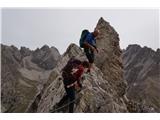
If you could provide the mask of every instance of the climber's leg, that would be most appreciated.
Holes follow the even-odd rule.
[[[58,104],[58,107],[62,106],[65,102],[66,101],[68,100],[68,95],[65,95],[60,101]]]
[[[94,52],[88,49],[84,49],[86,56],[90,64],[88,71],[89,73],[93,65],[94,61]]]
[[[75,90],[74,85],[73,87],[67,88],[66,87],[66,91],[70,101],[68,102],[70,103],[69,106],[69,113],[73,113],[74,111],[72,110],[74,110],[75,96]]]

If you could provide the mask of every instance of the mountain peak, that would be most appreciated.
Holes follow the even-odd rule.
[[[102,24],[102,25],[109,24],[102,16],[98,21],[97,25],[98,23],[99,25]]]
[[[82,49],[80,47],[73,43],[71,43],[68,47],[65,53],[64,52],[64,57],[67,53],[69,56],[70,57],[76,56],[82,54]]]
[[[43,51],[50,49],[48,45],[45,44],[45,45],[41,47],[41,50],[45,50]]]

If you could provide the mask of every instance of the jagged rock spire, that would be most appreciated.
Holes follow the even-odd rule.
[[[119,45],[119,40],[118,35],[110,25],[102,18],[98,21],[97,27],[101,32],[97,40],[98,48],[104,48],[104,52],[102,54],[102,52],[96,55],[96,60],[94,68],[92,75],[85,75],[83,83],[83,85],[85,89],[78,93],[77,94],[78,101],[75,107],[75,112],[127,112],[127,109],[125,104],[122,98],[125,93],[125,89],[126,87],[124,82],[122,78],[123,73],[122,72],[122,62],[120,56],[121,55]],[[39,105],[37,109],[37,112],[49,112],[49,108],[53,113],[57,109],[57,105],[64,95],[64,90],[63,83],[59,79],[61,76],[60,71],[71,57],[74,56],[79,59],[82,60],[82,58],[86,60],[85,54],[82,51],[77,45],[73,44],[71,44],[68,48],[64,54],[62,58],[58,63],[55,70],[52,73],[49,80],[50,84],[46,88],[42,94],[41,92],[41,98],[39,102]],[[63,111],[63,113],[67,111],[66,107]],[[122,101],[120,102],[116,101],[118,100]],[[113,42],[117,44],[112,44]]]

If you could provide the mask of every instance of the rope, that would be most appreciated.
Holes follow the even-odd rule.
[[[76,101],[77,100],[79,100],[77,99],[81,97],[79,97],[74,100],[62,106],[57,108],[58,109],[54,109],[54,110],[50,112],[52,113],[56,112],[56,111],[61,109]],[[82,90],[84,91],[88,89],[86,89],[86,88]]]
[[[74,100],[60,107],[56,109],[53,110],[55,111],[50,111],[53,113],[63,108],[76,101],[78,98]]]

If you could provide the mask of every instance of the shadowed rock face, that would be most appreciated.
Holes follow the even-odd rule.
[[[16,93],[15,89],[17,84],[17,80],[16,79],[18,75],[19,77],[18,67],[20,67],[20,62],[22,58],[22,57],[18,49],[13,46],[10,47],[1,45],[1,68],[2,66],[1,73],[2,73],[1,78],[1,98],[2,108],[2,112],[9,110],[13,111],[12,110],[12,106],[13,107],[15,102],[19,100],[18,95],[16,98]]]
[[[129,45],[125,51],[123,53],[124,74],[124,77],[127,81],[128,85],[127,96],[128,98],[138,102],[149,106],[157,112],[160,112],[160,93],[159,95],[160,87],[160,50],[158,49],[155,51],[149,48],[145,47],[142,48],[138,45]]]
[[[39,63],[33,62],[31,61],[37,57],[37,56],[32,55],[36,52],[32,51],[27,48],[23,47],[19,50],[16,47],[12,46],[1,45],[1,67],[2,65],[1,73],[2,71],[1,80],[1,94],[2,112],[23,112],[27,109],[29,104],[33,101],[35,96],[40,92],[43,87],[44,84],[47,80],[52,70],[46,70],[43,68],[49,69],[53,68],[59,58],[60,60],[60,55],[58,51],[52,48],[49,48],[46,50],[44,50],[42,46],[43,52],[48,51],[47,55],[40,59],[44,65],[42,66],[44,67],[39,66]],[[50,64],[51,62],[53,64],[50,66],[44,64],[48,60]]]

